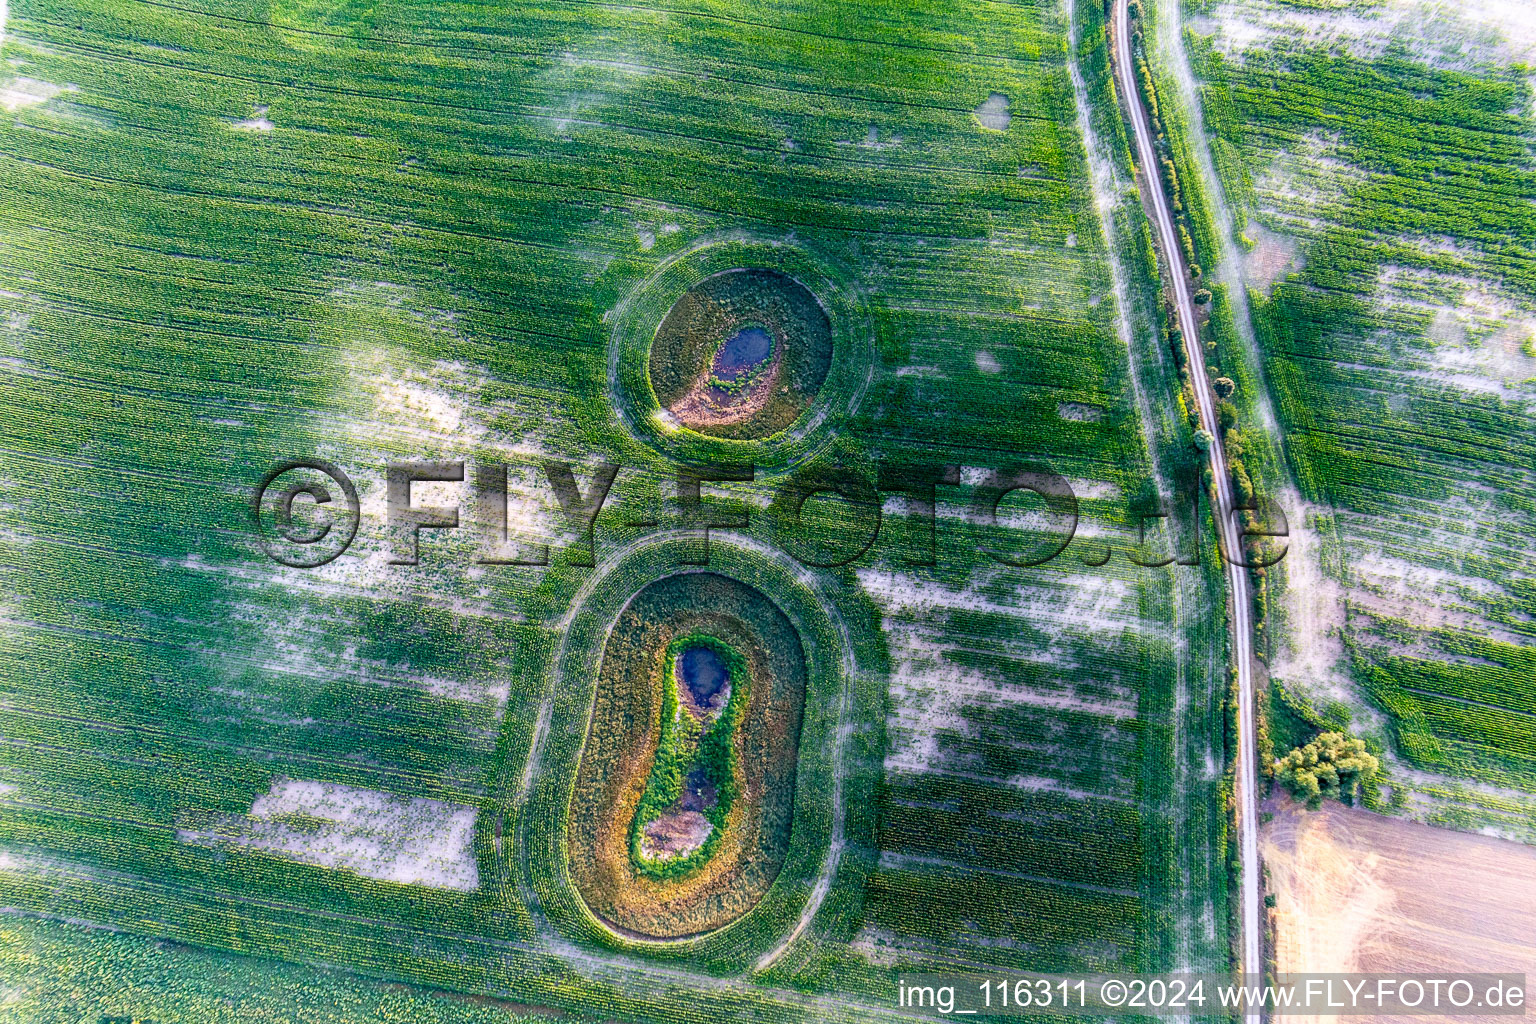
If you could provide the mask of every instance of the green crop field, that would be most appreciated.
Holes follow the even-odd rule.
[[[1536,113],[1529,70],[1533,41],[1529,22],[1478,8],[1432,16],[1422,4],[1354,5],[1358,18],[1331,23],[1310,4],[1272,0],[1215,0],[1192,5],[1187,42],[1213,159],[1242,241],[1238,260],[1301,514],[1289,574],[1320,599],[1286,605],[1290,638],[1276,637],[1271,668],[1287,685],[1370,737],[1388,755],[1392,805],[1431,822],[1536,839],[1536,724],[1528,693],[1536,641],[1536,583],[1529,555],[1536,538],[1536,202]]]
[[[1197,466],[1162,319],[1155,265],[1109,75],[1103,8],[1096,2],[645,4],[544,0],[519,5],[308,0],[15,0],[4,24],[0,180],[0,920],[0,1010],[21,1020],[409,1020],[838,1021],[894,1018],[894,979],[924,968],[1223,970],[1228,963],[1225,607],[1208,524],[1193,538]],[[728,927],[668,944],[612,932],[575,897],[566,831],[608,626],[642,586],[705,560],[775,601],[806,644],[806,694],[788,847],[767,895]],[[644,356],[657,325],[687,288],[736,267],[800,281],[829,318],[782,403],[797,425],[772,435],[688,433],[662,418]],[[340,557],[309,569],[270,558],[249,505],[260,480],[286,460],[322,460],[356,483],[358,535]],[[1439,727],[1467,686],[1492,703],[1514,689],[1494,669],[1442,681],[1421,653],[1375,659],[1362,625],[1357,658],[1414,707],[1437,754],[1528,780],[1533,750]],[[1476,448],[1443,432],[1433,455],[1512,475],[1531,460],[1523,416],[1494,397],[1408,392],[1405,423],[1476,412],[1500,445]],[[1070,483],[1081,513],[1075,538],[1051,562],[1022,565],[1061,524],[1010,475],[1043,463]],[[1477,167],[1493,166],[1521,84],[1494,78],[1457,108],[1479,110]],[[1138,519],[1164,499],[1175,515],[1149,545],[1197,546],[1203,565],[1138,566]],[[1354,501],[1325,469],[1326,430],[1293,450],[1316,500]],[[1434,463],[1422,474],[1380,474],[1379,503],[1440,500]],[[458,509],[457,529],[388,527],[392,488],[418,508]],[[1488,612],[1520,633],[1529,589]],[[1267,123],[1234,78],[1234,124]],[[442,463],[413,487],[390,463]],[[1460,569],[1517,588],[1498,563]]]

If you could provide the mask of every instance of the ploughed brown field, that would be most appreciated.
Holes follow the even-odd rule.
[[[1528,977],[1526,1004],[1536,997],[1536,848],[1486,836],[1449,831],[1334,804],[1310,813],[1287,800],[1261,832],[1261,851],[1277,906],[1272,912],[1276,930],[1277,969],[1281,972],[1524,972]],[[1499,1021],[1511,1018],[1470,1016],[1433,1019]],[[1395,1017],[1338,1018],[1385,1024]],[[1422,1024],[1431,1017],[1401,1017],[1404,1024]]]

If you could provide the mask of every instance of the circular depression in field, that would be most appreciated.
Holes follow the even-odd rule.
[[[700,571],[666,577],[643,586],[623,607],[607,636],[569,810],[567,849],[570,878],[591,912],[619,933],[649,939],[682,938],[716,930],[747,913],[770,889],[788,854],[795,807],[796,775],[807,684],[807,655],[797,628],[773,600],[752,585],[720,573]]]
[[[829,316],[814,294],[791,275],[767,268],[737,267],[705,278],[679,296],[658,326],[649,351],[648,378],[658,404],[676,423],[701,434],[730,439],[761,439],[783,432],[803,416],[825,383],[832,364],[833,336]]]
[[[874,322],[867,304],[867,286],[843,253],[804,238],[766,238],[734,230],[700,240],[662,259],[647,276],[633,284],[604,316],[610,328],[608,375],[614,413],[633,435],[673,460],[694,464],[751,463],[764,469],[802,463],[824,449],[853,417],[872,380],[876,363]]]

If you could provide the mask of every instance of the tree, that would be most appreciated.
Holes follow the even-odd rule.
[[[1213,390],[1220,399],[1230,399],[1235,391],[1235,383],[1231,378],[1223,376],[1217,376],[1212,383]]]
[[[1306,745],[1292,750],[1276,762],[1275,776],[1297,799],[1304,799],[1312,809],[1318,808],[1326,795],[1353,802],[1361,784],[1373,778],[1379,769],[1379,760],[1367,751],[1362,740],[1337,732],[1324,732]]]
[[[1193,301],[1198,305],[1205,305],[1211,302],[1213,297],[1211,291],[1203,287],[1194,292]]]

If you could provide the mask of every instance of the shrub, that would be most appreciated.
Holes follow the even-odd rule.
[[[1352,803],[1362,783],[1373,779],[1379,768],[1379,760],[1367,751],[1363,741],[1338,732],[1326,732],[1306,745],[1295,749],[1276,762],[1275,776],[1297,799],[1304,799],[1313,810],[1320,806],[1323,798],[1330,795]]]
[[[662,697],[660,737],[646,786],[633,818],[630,843],[632,863],[638,874],[661,881],[683,878],[710,859],[722,836],[739,790],[736,733],[748,699],[750,680],[746,658],[729,644],[707,633],[691,632],[670,642],[662,674]],[[713,828],[701,846],[686,854],[670,858],[646,857],[641,844],[645,826],[667,812],[682,796],[685,778],[696,768],[716,787],[716,803],[704,813]],[[730,689],[727,703],[707,729],[689,712],[680,709],[676,671],[676,657],[689,646],[707,646],[720,655],[727,665]]]

